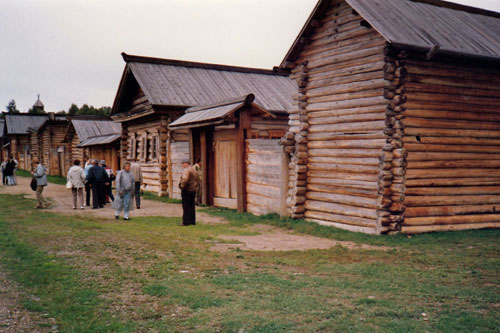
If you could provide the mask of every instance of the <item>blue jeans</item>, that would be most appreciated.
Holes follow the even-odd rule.
[[[118,216],[123,209],[124,213],[124,218],[129,218],[129,211],[131,195],[130,192],[125,192],[122,199],[122,205],[121,209],[117,209],[115,213],[116,216]]]

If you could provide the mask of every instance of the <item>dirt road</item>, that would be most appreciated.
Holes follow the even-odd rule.
[[[105,218],[114,218],[114,210],[108,205],[102,209],[92,209],[86,206],[84,210],[72,210],[72,198],[71,191],[66,189],[64,185],[60,185],[49,183],[44,190],[43,195],[51,200],[53,204],[50,210],[58,213],[67,214],[90,214]],[[133,219],[134,216],[154,216],[177,217],[182,216],[182,206],[178,204],[172,204],[149,200],[141,200],[141,209],[132,211],[130,215]],[[25,194],[29,198],[36,198],[35,193],[29,186],[31,179],[26,177],[17,177],[18,186],[0,186],[0,193],[15,194]],[[203,212],[197,212],[197,219],[200,223],[205,224],[228,223],[225,219],[209,215]]]

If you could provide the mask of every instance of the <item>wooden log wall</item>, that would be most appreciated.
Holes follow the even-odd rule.
[[[78,148],[78,144],[81,142],[80,141],[77,135],[75,134],[72,139],[69,145],[69,149],[70,153],[69,152],[70,158],[70,166],[72,166],[74,161],[78,159],[81,163],[80,162],[80,166],[84,166],[84,163],[88,157],[85,153],[85,148],[79,147]]]
[[[401,231],[406,233],[500,227],[500,68],[494,64],[468,63],[451,60],[436,59],[429,61],[416,57],[409,57],[406,62],[407,75],[404,86],[407,99],[403,122],[405,134],[403,140],[407,156],[406,187],[404,204],[406,209],[404,222],[400,226]]]
[[[171,197],[177,199],[181,199],[181,191],[179,188],[179,183],[182,176],[183,169],[182,168],[182,162],[185,160],[189,160],[189,144],[188,137],[187,133],[177,133],[181,131],[176,131],[173,136],[178,138],[170,143],[170,165],[172,184],[172,193]],[[182,141],[179,139],[185,139]]]
[[[160,124],[160,120],[155,118],[142,121],[133,122],[128,123],[127,130],[128,135],[127,148],[128,146],[127,153],[128,159],[136,160],[140,164],[143,178],[143,184],[142,189],[159,194],[161,193],[161,188],[160,171],[161,173],[159,154],[160,152],[158,147],[158,153],[155,157],[153,153],[153,140],[159,136]]]
[[[405,64],[406,62],[407,52],[403,50],[395,50],[388,45],[384,49],[385,58],[384,71],[384,78],[390,83],[385,87],[384,96],[388,101],[386,112],[385,128],[384,132],[387,137],[387,142],[383,147],[383,151],[380,157],[379,192],[380,197],[378,201],[379,207],[377,214],[377,226],[379,231],[383,233],[395,231],[400,229],[400,225],[403,221],[406,208],[404,202],[405,198],[406,170],[407,161],[406,160],[407,152],[404,146],[404,126],[403,122],[405,109],[404,104],[406,101],[404,81],[406,74]]]
[[[39,158],[40,157],[39,153],[39,149],[40,145],[37,133],[30,132],[29,137],[31,149],[31,158],[35,157]]]
[[[43,164],[46,168],[48,174],[50,171],[50,153],[49,153],[51,145],[51,140],[50,131],[46,130],[42,131],[44,132],[39,133],[39,140],[40,144],[39,149],[40,147],[41,160]]]
[[[289,130],[282,140],[286,150],[291,153],[290,174],[290,190],[287,203],[291,208],[293,217],[300,217],[301,213],[309,220],[346,229],[372,233],[381,233],[379,209],[382,196],[379,192],[380,160],[387,137],[385,133],[387,100],[383,95],[390,83],[384,76],[384,39],[344,2],[332,1],[319,26],[309,38],[310,42],[304,48],[290,76],[298,81],[299,93],[296,99],[297,110],[290,113]]]
[[[189,134],[187,130],[178,130],[174,132],[170,132],[170,140],[168,156],[169,156],[170,167],[168,169],[170,174],[169,179],[172,183],[170,197],[172,198],[181,199],[181,191],[179,188],[179,183],[183,172],[182,163],[185,160],[190,160]]]
[[[23,135],[18,137],[18,145],[19,157],[18,161],[20,170],[21,169],[28,170],[30,170],[31,158],[31,150],[30,148],[31,144],[29,139],[27,135]]]
[[[283,172],[288,172],[288,166],[281,163],[283,151],[283,147],[279,145],[279,140],[274,139],[246,139],[246,181],[247,203],[247,211],[257,215],[262,215],[272,213],[281,213],[281,184],[282,178],[281,176]]]

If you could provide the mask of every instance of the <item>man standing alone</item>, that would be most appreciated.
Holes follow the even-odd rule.
[[[140,200],[140,196],[141,186],[143,182],[142,174],[140,164],[136,162],[132,162],[130,166],[130,172],[131,172],[133,176],[135,181],[134,188],[134,193],[136,205],[136,209],[140,209],[140,204],[141,204]]]
[[[34,171],[31,172],[34,177],[35,177],[37,184],[36,192],[37,204],[36,208],[38,209],[45,208],[49,208],[50,204],[43,196],[43,192],[44,188],[48,183],[47,181],[46,170],[42,163],[41,163],[37,157],[33,157],[32,162]]]
[[[87,179],[92,189],[93,209],[103,208],[105,203],[105,192],[106,194],[105,184],[108,180],[108,178],[105,169],[101,166],[99,166],[98,162],[94,160],[94,166],[89,169]]]
[[[198,175],[193,166],[191,166],[189,161],[184,161],[182,165],[183,169],[183,173],[179,185],[181,191],[183,211],[183,226],[194,225],[196,224],[195,207],[195,201],[196,193],[198,189],[199,185],[199,180]]]
[[[124,162],[124,169],[118,172],[116,179],[116,195],[114,200],[112,206],[115,210],[115,219],[119,219],[120,212],[123,210],[124,214],[124,220],[130,220],[129,213],[130,210],[133,210],[133,206],[129,205],[134,194],[134,179],[133,175],[130,170],[131,168],[130,162]]]

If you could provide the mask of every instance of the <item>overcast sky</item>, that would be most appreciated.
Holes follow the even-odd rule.
[[[98,107],[112,105],[124,66],[120,52],[157,57],[251,67],[270,68],[279,64],[318,0],[71,0],[0,0],[0,110],[4,111],[9,101],[15,99],[19,110],[26,111],[33,105],[39,92],[47,111],[67,110],[73,102],[80,106],[84,103]],[[500,12],[500,0],[455,0],[457,2]]]

